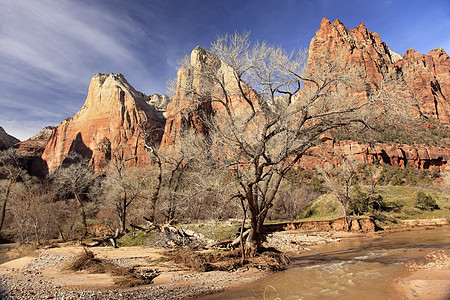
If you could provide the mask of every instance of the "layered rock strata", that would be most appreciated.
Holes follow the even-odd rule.
[[[382,163],[402,167],[412,166],[417,169],[434,169],[438,171],[444,171],[450,159],[450,148],[430,147],[417,147],[406,145],[372,144],[359,143],[351,141],[340,141],[336,142],[331,139],[328,139],[316,147],[311,148],[300,162],[301,166],[308,169],[313,169],[319,165],[323,165],[328,162],[334,164],[339,164],[339,157],[351,157],[359,161],[366,163]]]
[[[30,174],[34,176],[43,177],[47,175],[48,171],[47,164],[41,157],[44,151],[53,131],[56,127],[48,126],[43,128],[39,133],[27,140],[17,143],[13,147],[19,151],[24,160],[24,164]]]
[[[349,74],[357,74],[352,82],[354,96],[359,97],[365,100],[371,94],[376,94],[381,91],[389,91],[391,97],[397,97],[412,107],[415,115],[440,120],[438,121],[450,123],[450,102],[449,98],[450,76],[450,59],[446,52],[440,48],[430,51],[428,55],[420,54],[411,48],[402,56],[390,50],[377,33],[369,32],[363,23],[351,30],[345,27],[343,23],[338,20],[331,23],[328,19],[323,19],[320,28],[310,43],[307,72],[312,73],[321,68],[325,61],[330,61]]]
[[[70,152],[75,152],[90,159],[90,163],[96,171],[102,170],[110,160],[118,159],[127,160],[128,163],[138,165],[146,165],[150,163],[147,151],[144,147],[144,142],[157,142],[161,139],[164,120],[158,114],[146,101],[148,97],[134,89],[126,80],[122,74],[114,74],[108,75],[99,73],[94,76],[91,81],[86,102],[77,114],[71,118],[64,120],[53,132],[41,157],[46,162],[50,172],[62,164]]]

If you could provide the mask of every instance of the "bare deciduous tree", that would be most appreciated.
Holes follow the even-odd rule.
[[[203,168],[209,167],[223,170],[233,175],[238,187],[233,196],[240,199],[250,219],[251,230],[246,240],[246,252],[250,255],[255,255],[261,244],[263,224],[276,196],[283,177],[300,160],[307,150],[319,143],[321,135],[330,130],[355,124],[370,127],[371,122],[387,113],[382,93],[361,98],[351,92],[355,85],[348,73],[332,62],[324,61],[320,68],[306,73],[307,50],[287,53],[283,48],[270,46],[264,42],[251,45],[248,33],[238,34],[221,36],[212,44],[211,52],[198,48],[194,50],[191,63],[180,70],[187,76],[187,84],[178,87],[184,89],[183,94],[194,103],[195,111],[181,111],[186,116],[196,114],[201,119],[206,130],[194,137],[195,143],[200,150],[197,155],[198,161],[204,162]],[[197,107],[202,107],[204,111],[199,111]]]
[[[352,187],[356,185],[357,179],[357,171],[363,165],[357,161],[350,157],[351,158],[344,158],[341,164],[337,166],[330,165],[326,168],[319,167],[317,168],[319,172],[323,177],[325,186],[331,191],[334,192],[340,204],[342,205],[346,229],[349,230],[349,220],[348,222],[349,209],[353,201],[352,192]]]
[[[97,176],[89,165],[89,161],[80,156],[71,154],[68,158],[70,162],[59,167],[51,176],[55,184],[58,195],[63,198],[72,197],[75,199],[78,205],[83,227],[83,236],[87,235],[87,221],[85,205],[88,198],[89,189],[96,180]]]
[[[22,243],[33,241],[37,243],[44,242],[52,238],[57,234],[57,221],[60,213],[56,212],[52,209],[54,204],[51,191],[46,184],[30,178],[22,181],[14,192],[14,196],[11,202],[10,207],[14,222],[11,227],[13,231]]]
[[[26,172],[22,165],[22,156],[15,149],[9,148],[11,149],[5,150],[0,152],[0,178],[6,178],[2,185],[4,184],[4,191],[1,196],[2,200],[0,218],[0,232],[2,230],[6,216],[7,204],[10,199],[11,192],[14,186],[21,177],[25,176]]]
[[[126,166],[125,161],[117,161],[110,163],[106,176],[102,183],[101,187],[103,192],[103,197],[105,201],[114,205],[116,209],[117,215],[120,221],[120,228],[121,232],[125,232],[126,230],[128,211],[130,205],[137,200],[147,198],[149,183],[148,181],[152,178],[149,173],[142,169],[136,167]]]

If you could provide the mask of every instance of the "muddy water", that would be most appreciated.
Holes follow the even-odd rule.
[[[412,262],[422,262],[426,254],[432,251],[442,249],[450,251],[450,230],[446,229],[392,233],[382,237],[355,239],[326,245],[312,252],[308,252],[295,258],[290,269],[264,278],[249,285],[220,294],[207,297],[206,299],[305,299],[365,299],[399,299],[391,286],[395,279],[405,275],[405,265]]]

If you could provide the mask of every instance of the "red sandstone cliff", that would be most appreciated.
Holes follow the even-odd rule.
[[[307,72],[312,73],[326,60],[331,61],[344,70],[348,70],[349,74],[359,74],[359,78],[351,78],[357,82],[352,85],[352,92],[359,97],[365,98],[372,92],[387,89],[395,92],[395,96],[406,103],[411,102],[416,109],[415,114],[450,123],[450,59],[444,50],[440,48],[433,50],[427,55],[422,55],[412,49],[408,50],[403,57],[389,49],[377,33],[373,33],[366,29],[364,23],[350,30],[337,20],[332,23],[328,19],[323,19],[320,28],[310,43]],[[325,157],[330,157],[334,155],[350,155],[359,160],[370,163],[375,162],[380,162],[403,167],[410,165],[420,169],[434,168],[438,170],[443,170],[450,157],[450,148],[426,147],[416,147],[405,145],[395,145],[381,144],[371,145],[348,141],[336,142],[329,140],[311,149],[302,161],[303,166],[308,167],[323,163]]]
[[[236,86],[231,69],[223,62],[209,52],[197,47],[191,52],[190,63],[178,71],[176,93],[172,101],[168,103],[168,98],[156,95],[148,97],[134,90],[120,74],[110,75],[98,74],[93,77],[85,105],[74,117],[61,123],[54,131],[42,156],[51,170],[60,165],[71,149],[91,158],[91,162],[97,169],[102,168],[113,153],[121,149],[126,152],[126,157],[135,157],[135,163],[149,164],[147,155],[142,147],[141,124],[162,130],[165,116],[167,118],[160,147],[169,148],[175,144],[183,128],[189,128],[200,133],[206,133],[207,128],[202,117],[205,114],[220,119],[221,107],[214,104],[193,101],[192,93],[203,94],[205,87],[198,72],[210,72],[223,76],[227,90],[234,90]],[[378,34],[368,31],[362,22],[357,28],[349,30],[338,20],[332,23],[328,19],[323,19],[321,25],[310,45],[307,72],[313,72],[325,59],[334,61],[339,66],[350,73],[356,72],[360,74],[359,83],[354,85],[365,88],[353,92],[364,99],[370,91],[376,91],[387,86],[406,100],[414,100],[423,115],[430,118],[435,118],[442,122],[449,122],[449,83],[449,58],[443,49],[432,50],[428,55],[421,55],[413,50],[408,50],[403,57],[390,50],[381,40]],[[446,148],[418,148],[402,145],[391,146],[385,145],[372,146],[353,142],[329,142],[310,150],[308,157],[301,163],[307,164],[319,162],[314,154],[324,155],[339,154],[352,155],[366,162],[380,161],[399,166],[412,165],[418,168],[427,168],[432,167],[440,169],[447,163],[450,149]],[[233,98],[233,111],[238,112],[241,108],[242,99]],[[251,88],[246,87],[248,94],[255,94]],[[156,134],[155,139],[161,138]]]
[[[42,159],[46,162],[50,171],[61,165],[71,150],[91,159],[90,162],[96,170],[100,170],[106,165],[107,161],[118,155],[122,155],[124,159],[133,158],[130,163],[140,164],[144,165],[149,163],[149,158],[144,146],[144,131],[151,134],[149,138],[160,140],[164,121],[158,117],[157,112],[146,103],[147,97],[133,88],[121,74],[97,74],[92,78],[85,104],[75,116],[62,122],[53,132],[42,155]]]
[[[415,106],[416,114],[419,115],[418,109],[423,116],[436,119],[442,122],[450,123],[450,59],[444,50],[439,48],[431,51],[428,55],[422,55],[410,49],[402,56],[390,50],[377,33],[369,32],[363,23],[352,29],[347,29],[338,19],[332,23],[327,19],[323,19],[320,27],[310,44],[307,72],[311,72],[320,67],[324,60],[333,61],[344,70],[348,70],[350,74],[359,74],[359,79],[352,85],[363,87],[358,91],[354,91],[358,97],[367,97],[369,92],[376,92],[383,88],[396,93],[396,97],[402,98],[405,103],[409,102]]]
[[[245,113],[244,104],[245,101],[241,95],[231,67],[211,53],[198,46],[191,53],[189,64],[179,69],[177,76],[177,89],[172,101],[167,105],[167,118],[164,133],[161,144],[163,148],[170,148],[175,144],[183,129],[189,129],[199,133],[207,134],[207,127],[204,122],[205,117],[214,116],[216,122],[220,122],[221,114],[226,112],[224,108],[221,104],[206,102],[202,102],[201,97],[207,97],[213,99],[223,99],[224,96],[216,86],[212,85],[207,81],[212,75],[216,78],[223,78],[223,83],[228,93],[231,108],[233,112]],[[257,102],[252,100],[256,99],[256,94],[249,86],[243,86],[244,91],[250,100],[257,106]]]
[[[338,165],[339,161],[333,161],[333,157],[338,157],[343,156],[348,157],[352,157],[357,160],[366,163],[383,163],[401,167],[412,166],[417,169],[434,169],[438,171],[444,171],[450,158],[450,148],[430,147],[416,147],[407,145],[371,144],[348,141],[340,141],[336,142],[331,139],[326,139],[323,143],[309,150],[299,164],[304,168],[313,169],[318,165],[324,164],[327,160]]]
[[[350,74],[355,73],[360,75],[358,83],[352,85],[354,95],[365,99],[369,93],[386,87],[397,92],[396,96],[407,101],[413,99],[424,116],[438,119],[443,122],[449,122],[449,102],[445,97],[449,92],[449,58],[443,49],[431,50],[429,55],[421,55],[409,49],[404,57],[390,50],[377,33],[369,32],[362,23],[356,28],[349,30],[338,20],[332,23],[328,19],[323,19],[321,25],[310,45],[307,72],[312,73],[325,60],[333,61],[341,68]],[[200,104],[193,101],[190,91],[201,89],[201,83],[195,80],[194,72],[214,69],[214,72],[230,72],[223,63],[207,51],[197,47],[192,51],[190,64],[179,70],[177,80],[177,91],[172,102],[168,104],[166,125],[161,147],[169,147],[174,144],[182,130],[183,126],[203,133],[207,130],[201,119],[201,114],[217,114],[217,108],[208,104]],[[310,150],[302,163],[306,166],[321,163],[320,157],[334,155],[351,155],[365,162],[373,162],[377,161],[400,166],[412,165],[417,168],[436,168],[440,170],[446,165],[450,154],[450,148],[422,147],[413,147],[405,145],[396,145],[378,144],[374,146],[349,141],[337,142],[329,141]],[[234,87],[230,76],[228,89]],[[240,109],[237,104],[234,109]]]
[[[24,160],[24,164],[31,175],[36,176],[43,177],[47,175],[48,170],[47,165],[45,161],[43,161],[41,157],[44,151],[53,131],[55,127],[48,126],[42,129],[39,133],[25,141],[20,142],[14,145],[14,147],[22,156]]]

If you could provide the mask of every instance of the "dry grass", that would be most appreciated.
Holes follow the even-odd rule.
[[[109,274],[115,277],[114,280],[115,284],[120,287],[132,287],[152,283],[153,279],[159,275],[159,272],[152,270],[141,270],[134,268],[130,268],[122,267],[112,263],[96,258],[94,253],[86,248],[85,247],[83,252],[77,256],[63,268],[66,271],[83,271],[92,274]]]
[[[167,251],[165,254],[168,258],[176,263],[181,265],[189,269],[189,270],[193,270],[198,272],[202,272],[214,270],[213,265],[210,263],[214,261],[214,256],[210,253],[203,253],[195,251],[189,248],[184,248],[180,247],[173,250]]]
[[[273,249],[267,249],[262,253],[253,258],[247,258],[246,262],[242,263],[240,250],[236,250],[219,252],[208,252],[194,251],[193,249],[185,247],[180,247],[173,250],[168,251],[164,254],[168,257],[168,259],[191,270],[199,272],[214,271],[212,270],[230,271],[235,270],[245,265],[254,267],[261,269],[274,271],[283,270],[287,268],[291,261],[286,255]]]

